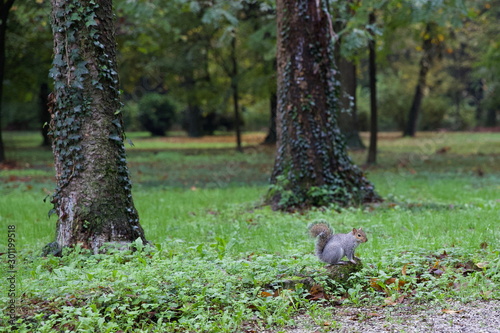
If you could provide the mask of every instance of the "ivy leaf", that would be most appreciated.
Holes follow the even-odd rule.
[[[52,67],[49,71],[49,77],[55,80],[57,78],[60,76],[60,72],[58,68],[56,67]],[[57,84],[57,81],[56,82]]]
[[[61,54],[56,54],[53,61],[53,65],[56,66],[65,66],[66,64]]]
[[[112,124],[113,124],[119,129],[123,128],[122,127],[120,120],[117,118],[116,118],[112,120]]]
[[[109,139],[113,140],[114,141],[120,142],[122,141],[121,137],[117,134],[111,134],[110,136],[109,134]]]

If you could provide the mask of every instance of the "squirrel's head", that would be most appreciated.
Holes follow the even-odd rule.
[[[367,237],[365,233],[362,229],[362,227],[358,228],[360,229],[353,228],[352,233],[357,240],[361,243],[366,242],[368,241]]]

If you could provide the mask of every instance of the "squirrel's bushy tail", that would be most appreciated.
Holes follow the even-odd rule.
[[[315,222],[311,224],[308,227],[310,234],[312,237],[316,237],[320,235],[327,237],[332,236],[333,232],[331,228],[327,223],[323,222]]]

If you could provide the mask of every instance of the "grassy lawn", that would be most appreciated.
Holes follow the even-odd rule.
[[[41,248],[54,239],[56,219],[46,217],[51,205],[43,201],[55,187],[51,151],[38,147],[41,140],[37,132],[6,132],[4,136],[9,161],[0,170],[0,246],[2,279],[8,279],[7,244],[8,225],[15,225],[17,258],[15,267],[18,328],[20,332],[78,331],[83,332],[219,332],[282,330],[295,324],[295,314],[306,313],[319,321],[325,320],[323,308],[329,311],[339,303],[362,306],[395,306],[422,303],[500,299],[500,135],[496,133],[420,133],[416,139],[401,138],[398,132],[380,134],[378,164],[364,170],[386,202],[379,205],[338,210],[327,208],[292,214],[275,212],[261,205],[273,164],[273,148],[256,145],[265,137],[260,132],[243,135],[245,151],[241,154],[234,151],[234,137],[222,135],[197,139],[182,137],[152,138],[143,133],[130,133],[134,146],[127,146],[129,166],[134,186],[134,200],[148,239],[152,244],[141,251],[129,251],[93,256],[78,248],[61,258],[39,256]],[[338,233],[362,226],[370,240],[358,248],[356,253],[364,261],[364,268],[344,284],[326,283],[323,265],[313,254],[314,242],[307,234],[307,225],[318,220],[327,220]],[[281,290],[277,282],[285,276],[301,273],[313,276],[330,297],[312,301],[310,291],[299,284],[292,290]],[[0,325],[10,331],[7,314],[8,294],[2,291],[0,302],[3,315]],[[366,151],[352,151],[351,156],[360,166],[365,162]]]

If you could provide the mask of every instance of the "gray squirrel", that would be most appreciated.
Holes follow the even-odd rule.
[[[316,248],[316,254],[320,260],[332,265],[338,264],[357,263],[353,258],[360,259],[354,256],[355,248],[361,243],[367,242],[367,237],[362,228],[357,229],[353,228],[353,230],[346,234],[334,234],[330,226],[326,223],[321,222],[312,224],[309,227],[309,231],[312,237],[317,237]],[[349,261],[340,261],[345,255]]]

